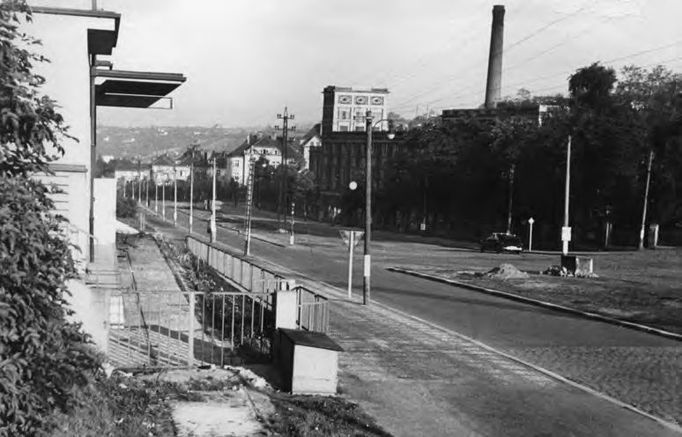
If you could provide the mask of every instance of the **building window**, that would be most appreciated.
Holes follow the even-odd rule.
[[[349,130],[349,126],[346,124],[342,125],[339,125],[339,131],[343,132],[347,132]]]
[[[360,132],[365,131],[365,127],[362,125],[356,125],[354,130],[357,132]]]

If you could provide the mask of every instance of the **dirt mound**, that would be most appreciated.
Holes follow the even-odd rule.
[[[488,277],[496,279],[520,279],[527,278],[530,276],[528,274],[518,269],[514,266],[510,264],[503,264],[498,267],[493,268],[485,274]]]

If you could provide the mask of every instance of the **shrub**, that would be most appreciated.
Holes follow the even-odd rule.
[[[118,197],[116,207],[116,216],[119,218],[126,218],[135,217],[137,208],[136,201],[130,198],[126,198]]]
[[[66,280],[75,276],[74,264],[70,254],[70,248],[60,229],[60,218],[52,214],[53,204],[47,195],[49,190],[39,182],[23,176],[10,178],[2,176],[0,182],[0,436],[34,435],[40,430],[47,417],[55,410],[67,410],[71,405],[71,389],[76,385],[87,384],[87,376],[99,367],[98,359],[79,326],[66,320],[71,311],[67,309],[65,298]]]

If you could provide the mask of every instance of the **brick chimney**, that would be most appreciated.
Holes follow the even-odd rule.
[[[502,5],[494,5],[492,13],[493,17],[491,31],[491,40],[490,45],[485,100],[484,105],[486,109],[491,109],[496,107],[497,103],[501,98],[502,63],[503,51],[503,38],[505,7]]]

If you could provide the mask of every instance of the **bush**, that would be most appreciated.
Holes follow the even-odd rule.
[[[136,201],[130,198],[126,198],[118,197],[116,207],[116,216],[119,218],[126,218],[135,217],[137,208]]]
[[[53,205],[47,195],[49,190],[39,182],[23,176],[12,177],[0,176],[0,436],[27,436],[39,434],[50,414],[56,411],[67,411],[72,405],[72,387],[87,384],[87,377],[100,366],[96,353],[80,330],[79,324],[70,323],[65,319],[71,313],[65,300],[66,280],[76,276],[69,246],[60,229],[61,218],[52,215]]]

